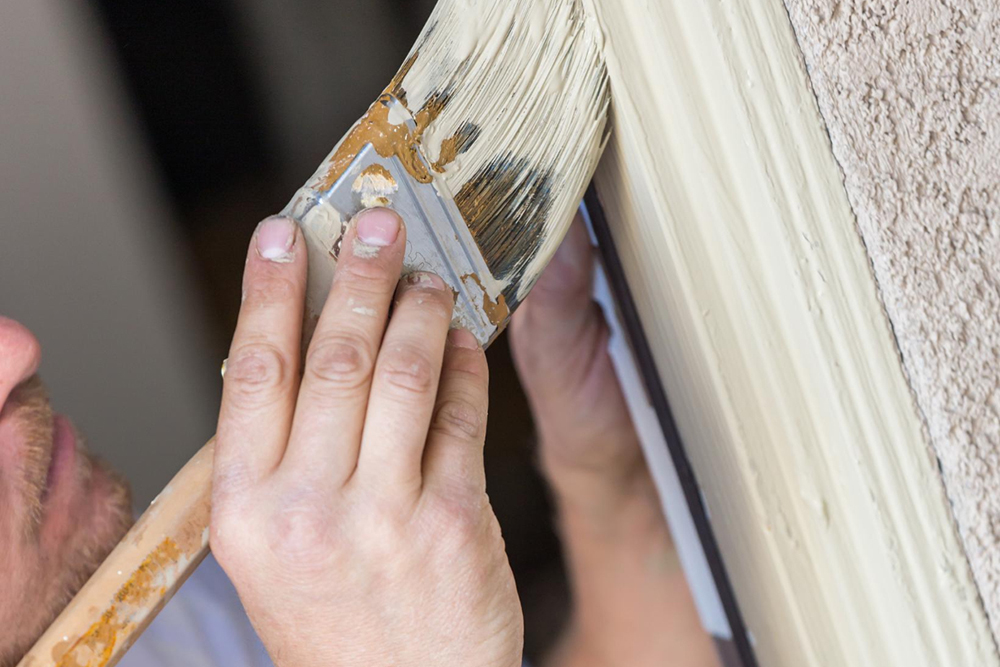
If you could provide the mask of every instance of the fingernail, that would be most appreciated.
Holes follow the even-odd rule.
[[[271,217],[261,222],[256,233],[258,254],[263,258],[270,261],[279,262],[289,261],[291,257],[291,249],[295,239],[296,224],[287,217]]]
[[[450,345],[467,349],[479,349],[479,345],[478,341],[472,333],[463,329],[452,329],[449,333],[447,339]]]
[[[446,283],[438,276],[429,272],[415,272],[407,275],[403,279],[403,289],[412,288],[410,287],[443,290],[448,289]]]
[[[400,218],[395,212],[385,208],[374,208],[363,211],[356,216],[357,232],[358,238],[363,242],[370,245],[382,247],[388,246],[395,242],[400,229]]]

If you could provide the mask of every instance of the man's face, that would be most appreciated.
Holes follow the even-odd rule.
[[[41,351],[37,340],[25,327],[0,316],[0,629],[0,667],[14,664],[53,619],[115,545],[131,523],[129,492],[125,481],[87,452],[69,419],[53,413],[42,384],[36,374]]]

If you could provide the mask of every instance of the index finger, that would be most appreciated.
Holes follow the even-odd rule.
[[[282,456],[290,428],[298,383],[299,350],[304,304],[307,261],[303,238],[297,224],[289,218],[271,217],[259,224],[249,248],[244,276],[242,304],[226,367],[223,395],[217,432],[214,471],[215,489],[230,490],[234,484],[243,487],[256,481],[275,467]]]

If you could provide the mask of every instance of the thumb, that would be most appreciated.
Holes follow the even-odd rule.
[[[542,442],[542,457],[576,469],[599,471],[608,478],[624,478],[641,459],[628,411],[607,349],[609,333],[601,308],[592,300],[593,254],[586,228],[578,219],[550,264],[521,308],[515,312],[511,328],[511,346],[521,380],[530,402]]]
[[[515,314],[511,327],[511,346],[521,379],[537,413],[551,418],[570,410],[574,403],[586,402],[598,398],[587,394],[604,394],[612,387],[617,390],[607,353],[607,330],[601,310],[592,300],[592,286],[594,271],[594,255],[586,228],[578,217],[549,265],[542,274],[531,293]]]

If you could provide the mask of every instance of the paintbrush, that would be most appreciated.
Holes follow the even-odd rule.
[[[302,226],[310,257],[305,332],[312,331],[330,287],[346,225],[360,209],[386,205],[398,211],[408,226],[404,271],[431,270],[448,282],[455,294],[455,324],[470,329],[485,346],[496,338],[560,244],[605,144],[610,93],[599,29],[578,0],[441,0],[398,74],[283,211]],[[213,447],[211,440],[175,477],[20,663],[23,667],[55,665],[96,667],[115,664],[207,553]]]

